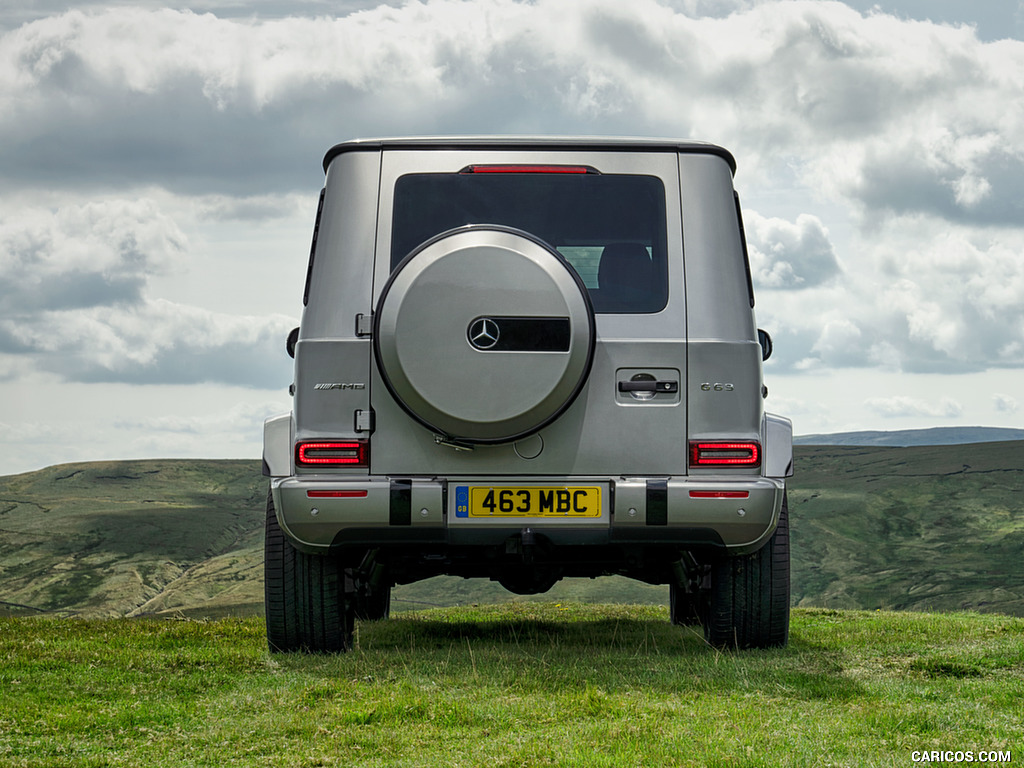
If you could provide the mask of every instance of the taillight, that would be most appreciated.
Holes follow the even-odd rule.
[[[469,165],[459,173],[535,173],[558,174],[578,174],[597,173],[596,169],[585,166],[559,165],[513,164],[492,164],[488,165]]]
[[[319,466],[328,465],[358,467],[368,466],[368,444],[364,441],[316,441],[299,443],[296,447],[296,464],[302,466]]]
[[[756,442],[709,442],[693,441],[689,444],[690,450],[689,467],[720,467],[725,466],[753,468],[760,466],[760,445]]]

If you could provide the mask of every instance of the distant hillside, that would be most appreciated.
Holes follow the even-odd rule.
[[[796,471],[789,492],[793,553],[794,601],[800,605],[842,608],[993,611],[1024,617],[1024,441],[955,446],[927,446],[896,448],[821,446],[796,448]]]
[[[197,616],[248,615],[262,611],[262,542],[266,485],[257,461],[160,460],[72,464],[0,479],[0,613],[68,612],[88,616],[182,613]],[[795,452],[796,475],[789,486],[793,551],[793,597],[798,605],[841,608],[992,611],[1024,616],[1024,441],[967,445],[911,447],[798,446]],[[395,608],[494,602],[519,598],[486,581],[447,577],[396,588]],[[539,599],[549,601],[664,603],[669,590],[618,578],[565,580]]]
[[[903,447],[925,445],[955,445],[990,442],[1024,440],[1024,429],[984,427],[940,427],[924,429],[891,431],[861,431],[827,434],[802,435],[794,437],[794,445],[838,445]]]
[[[82,463],[56,466],[25,474],[0,478],[0,608],[16,609],[14,604],[46,610],[65,610],[86,616],[138,614],[201,606],[208,614],[253,612],[262,600],[262,544],[266,490],[258,461],[161,460]]]

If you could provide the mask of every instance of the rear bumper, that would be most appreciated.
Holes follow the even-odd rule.
[[[785,488],[784,481],[778,478],[721,476],[650,478],[536,477],[490,479],[476,478],[350,478],[324,475],[272,478],[271,487],[279,523],[294,544],[303,551],[326,553],[340,549],[397,546],[497,546],[528,529],[557,546],[666,545],[692,549],[718,549],[740,554],[757,550],[775,530]],[[456,512],[456,488],[487,485],[504,486],[563,486],[596,485],[602,489],[599,517],[527,516],[468,517]]]

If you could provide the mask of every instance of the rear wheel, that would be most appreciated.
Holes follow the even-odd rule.
[[[705,638],[711,645],[722,648],[764,648],[785,646],[788,641],[790,589],[788,502],[784,495],[777,528],[767,544],[758,551],[750,555],[719,560],[712,566],[710,594],[704,624]]]
[[[326,556],[310,555],[297,550],[285,536],[278,523],[272,496],[268,494],[265,534],[265,607],[268,643],[272,651],[285,652],[299,651],[332,653],[343,652],[352,649],[355,612],[350,577],[334,558]]]

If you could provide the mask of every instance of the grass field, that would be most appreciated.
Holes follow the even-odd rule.
[[[1024,759],[1024,620],[995,615],[858,612],[798,609],[793,614],[791,646],[782,650],[724,654],[708,648],[697,633],[669,625],[664,608],[544,603],[516,604],[413,612],[385,622],[358,625],[358,650],[339,657],[268,654],[259,618],[213,621],[0,619],[0,764],[6,767],[195,766],[588,766],[912,766],[913,752],[939,750],[1010,753],[1014,763]]]

